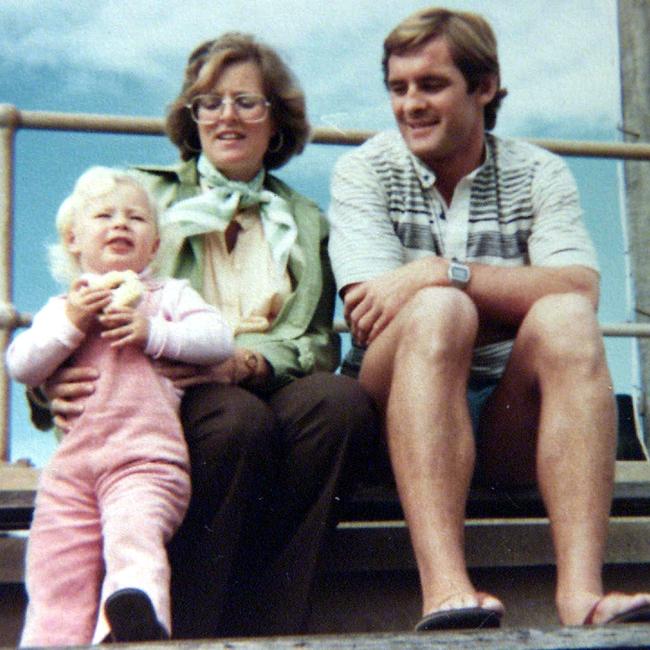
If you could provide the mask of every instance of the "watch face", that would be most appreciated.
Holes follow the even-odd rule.
[[[463,265],[457,264],[452,264],[449,268],[450,278],[452,282],[456,282],[460,284],[468,284],[470,277],[470,272],[468,267]]]

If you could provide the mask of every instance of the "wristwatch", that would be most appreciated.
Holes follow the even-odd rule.
[[[456,258],[452,258],[448,267],[447,276],[452,286],[462,290],[466,289],[471,279],[471,271],[469,266]]]

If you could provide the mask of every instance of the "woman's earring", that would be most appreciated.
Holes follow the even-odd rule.
[[[193,153],[202,153],[202,149],[200,148],[196,148],[189,144],[186,139],[182,141],[182,146],[189,151]]]
[[[284,144],[284,140],[282,131],[280,131],[276,134],[277,136],[277,144],[271,146],[267,149],[268,153],[278,153],[282,148]]]

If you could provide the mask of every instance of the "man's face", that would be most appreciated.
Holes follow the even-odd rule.
[[[468,93],[467,84],[461,72],[454,63],[446,40],[442,37],[430,40],[418,48],[401,54],[391,54],[388,63],[388,84],[392,107],[402,137],[412,152],[438,173],[447,165],[474,154],[478,146],[482,150],[484,125],[483,108],[493,97],[496,90],[495,82],[489,79],[479,85],[472,93]]]

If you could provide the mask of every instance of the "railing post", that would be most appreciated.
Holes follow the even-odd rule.
[[[625,142],[647,144],[650,140],[650,126],[647,121],[650,108],[650,75],[647,70],[650,51],[647,36],[650,25],[650,4],[644,0],[623,0],[618,3],[619,19],[619,41],[621,45],[621,78]],[[648,217],[650,210],[650,177],[647,166],[627,159],[625,165],[625,188],[628,237],[633,285],[636,320],[642,323],[650,323],[650,263],[647,250],[650,246],[650,229],[648,225]],[[641,410],[644,420],[644,431],[646,443],[650,442],[650,339],[639,340],[641,371]]]
[[[0,270],[0,300],[6,304],[10,304],[12,300],[12,275],[13,265],[11,240],[13,232],[14,167],[15,141],[15,135],[20,119],[20,114],[14,106],[0,103],[0,146],[1,150],[0,173]],[[0,462],[9,460],[9,416],[10,408],[9,381],[6,373],[3,369],[0,373]],[[4,353],[10,334],[9,330],[1,329],[0,334],[0,350]]]

